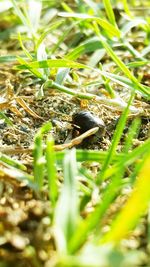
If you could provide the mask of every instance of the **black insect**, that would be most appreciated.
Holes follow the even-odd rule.
[[[80,112],[73,114],[72,118],[72,122],[74,126],[79,132],[81,134],[95,127],[99,127],[98,136],[103,135],[103,134],[105,130],[105,125],[102,119],[99,118],[93,115],[88,111],[80,111]]]

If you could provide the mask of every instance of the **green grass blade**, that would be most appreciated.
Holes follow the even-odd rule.
[[[9,157],[6,155],[0,153],[0,161],[6,163],[6,164],[11,166],[15,168],[20,170],[25,171],[27,170],[26,166],[17,160],[14,159]]]
[[[29,58],[31,60],[33,60],[33,58],[29,52],[28,51],[23,44],[22,40],[21,35],[22,34],[18,33],[18,39],[21,47],[28,59]]]
[[[77,169],[76,162],[75,149],[71,150],[66,152],[64,159],[64,182],[58,203],[56,208],[55,215],[54,223],[55,223],[54,227],[56,228],[55,233],[56,231],[56,241],[58,248],[59,252],[67,252],[68,248],[68,243],[76,229],[78,216],[78,209],[77,204],[78,206],[76,182]]]
[[[17,66],[13,68],[16,69],[17,69],[23,65],[24,66],[24,70],[30,70],[34,75],[42,80],[46,80],[45,79],[43,76],[38,70],[30,68],[29,63],[25,61],[22,57],[17,57],[17,61],[18,60],[20,64],[23,64],[21,66]]]
[[[117,148],[117,146],[119,142],[122,135],[127,118],[127,116],[129,112],[129,107],[134,98],[134,93],[132,93],[128,102],[128,104],[124,111],[123,112],[121,117],[117,125],[115,132],[113,136],[112,143],[107,157],[102,167],[102,169],[99,173],[97,177],[97,182],[100,183],[105,177],[105,173],[108,167],[111,162],[113,155],[115,152]]]
[[[101,43],[99,41],[97,37],[94,37],[87,40],[80,45],[76,47],[70,52],[66,55],[66,59],[67,58],[71,60],[76,60],[80,55],[91,52],[95,51],[97,49],[101,49],[103,47]]]
[[[99,72],[103,75],[107,77],[111,80],[123,86],[124,87],[134,90],[132,89],[135,89],[135,83],[130,80],[130,79],[123,76],[121,76],[111,73],[109,73],[105,71],[96,70]],[[136,88],[138,91],[139,89],[141,93],[149,99],[150,97],[150,87],[148,86],[143,85],[139,83],[138,83],[140,86],[140,88]],[[142,66],[142,63],[141,64]],[[131,66],[132,68],[132,65]]]
[[[122,42],[124,46],[131,54],[132,56],[133,54],[133,58],[134,56],[137,60],[138,59],[142,61],[146,59],[142,57],[141,53],[140,53],[134,48],[133,47],[129,42],[123,39]]]
[[[32,29],[34,33],[35,35],[38,30],[40,21],[40,20],[42,9],[42,1],[36,0],[30,0],[28,3],[28,16],[31,26],[32,24]]]
[[[46,145],[46,164],[48,180],[49,188],[49,198],[53,205],[55,206],[56,201],[58,192],[57,187],[57,183],[55,160],[54,142],[52,135],[48,135]]]
[[[64,81],[65,82],[66,79],[68,74],[69,74],[70,70],[68,67],[68,69],[66,68],[62,68],[58,69],[56,76],[55,82],[61,85]]]
[[[10,126],[13,126],[14,125],[10,119],[3,113],[5,112],[0,111],[0,118],[3,119],[4,119],[5,123],[6,123]]]
[[[86,150],[78,149],[77,151],[76,149],[76,155],[77,161],[81,162],[84,161],[90,161],[103,162],[107,155],[107,152],[105,151],[88,150]],[[56,160],[60,163],[61,163],[64,157],[64,153],[66,152],[62,151],[59,151],[57,152],[56,153]],[[124,156],[123,154],[121,155],[117,153],[115,153],[113,157],[113,159],[114,161],[118,159],[118,157]]]
[[[128,5],[127,0],[123,0],[122,2],[123,4],[124,10],[129,17],[131,16],[131,13]]]
[[[41,190],[43,185],[44,179],[44,170],[45,162],[44,158],[43,143],[43,134],[51,129],[51,125],[49,122],[47,123],[41,127],[35,136],[34,145],[33,155],[34,159],[34,178],[35,182],[38,186],[38,189]]]
[[[110,80],[103,75],[102,74],[102,79],[104,83],[104,85],[106,89],[112,98],[115,98],[115,93],[111,85],[110,84]],[[102,65],[100,62],[99,67],[100,71],[102,71]]]
[[[136,182],[135,187],[132,193],[124,207],[113,224],[110,231],[100,240],[100,244],[102,242],[106,243],[107,242],[118,242],[126,236],[130,230],[134,228],[140,218],[148,208],[148,204],[150,203],[150,189],[149,184],[150,162],[150,146],[148,149],[149,151],[144,160],[144,164],[139,174],[139,176]]]
[[[43,32],[42,32],[40,36],[37,40],[36,45],[36,51],[38,47],[41,43],[42,43],[49,33],[50,33],[54,30],[58,28],[63,22],[62,20],[55,22],[51,24],[48,28],[49,29],[47,29]]]
[[[100,222],[103,216],[108,208],[112,202],[117,193],[120,188],[120,184],[121,184],[120,180],[117,178],[118,179],[113,179],[112,183],[110,183],[110,184],[105,191],[102,200],[94,210],[88,217],[88,218],[82,221],[79,225],[71,239],[69,243],[69,249],[70,253],[74,253],[83,245],[91,231],[95,230],[96,227],[100,225]]]
[[[8,166],[8,164],[3,162],[2,167],[0,164],[0,177],[1,179],[5,179],[5,176],[9,178],[13,181],[16,182],[17,179],[20,182],[24,182],[26,186],[28,186],[34,190],[37,190],[37,184],[35,183],[32,175],[30,175],[17,167],[10,166],[10,163]]]
[[[94,21],[98,23],[100,27],[101,26],[110,36],[115,36],[120,37],[120,31],[115,27],[111,24],[105,20],[100,18],[96,17],[81,13],[73,13],[61,12],[57,15],[64,17],[77,18],[83,20]]]
[[[16,1],[17,0],[11,0],[12,3],[15,11],[18,16],[22,22],[25,26],[29,27],[30,23],[26,16],[25,16],[19,7],[19,6]]]
[[[41,133],[39,134],[40,133],[36,134],[34,144],[34,149],[33,153],[34,159],[34,174],[35,184],[36,182],[38,186],[38,190],[41,190],[43,185],[44,175],[44,165],[43,148],[42,137]]]
[[[126,136],[125,141],[124,147],[122,152],[125,154],[129,152],[132,147],[133,143],[133,139],[137,137],[139,132],[141,121],[139,118],[135,118],[137,119],[134,119],[130,127]]]
[[[116,64],[129,79],[134,83],[134,87],[140,91],[143,91],[144,89],[143,85],[140,84],[136,78],[130,71],[120,58],[115,54],[113,50],[104,39],[102,35],[100,34],[99,29],[96,23],[95,22],[94,27],[95,31],[97,35],[98,36],[100,41],[106,50],[109,55],[113,60]],[[147,93],[150,98],[150,92],[147,92]]]
[[[41,43],[38,47],[36,51],[36,57],[37,61],[47,60],[47,56],[45,44],[43,43]],[[37,70],[41,73],[45,80],[47,80],[50,72],[49,69],[50,68],[45,68],[43,69],[39,69]]]
[[[116,22],[114,13],[112,7],[111,1],[109,0],[103,0],[103,1],[105,8],[106,13],[109,20],[112,25],[116,26]]]
[[[147,146],[148,148],[150,145],[150,141],[149,139],[146,141],[141,145],[133,149],[130,153],[122,154],[123,155],[122,158],[121,157],[119,161],[118,159],[118,163],[117,163],[113,166],[106,170],[105,175],[105,179],[108,178],[114,174],[119,171],[120,167],[120,165],[129,166],[135,162],[136,164],[136,160],[141,159],[142,159],[143,155],[146,154],[147,150]]]
[[[120,69],[122,70],[129,79],[135,80],[135,77],[131,74],[129,70],[121,60],[114,52],[112,49],[105,40],[103,36],[100,34],[99,29],[96,23],[94,25],[95,31],[97,35],[99,38],[99,39],[103,46],[106,50],[109,55]]]
[[[14,62],[17,61],[17,56],[13,55],[6,55],[4,56],[0,56],[0,63]],[[22,57],[24,57],[23,54]]]
[[[62,68],[60,67],[69,68],[87,68],[89,67],[83,64],[80,64],[80,63],[65,59],[49,59],[47,60],[38,61],[30,62],[26,63],[28,64],[23,64],[19,66],[16,67],[16,68],[21,70],[28,69],[30,70],[40,68]]]
[[[51,48],[49,53],[51,54],[49,55],[53,55],[59,47],[62,42],[63,42],[70,32],[72,30],[73,30],[74,27],[79,24],[79,21],[73,23],[68,27],[69,28],[65,31],[64,32],[60,37],[55,45]]]
[[[126,66],[130,68],[138,68],[149,64],[150,62],[149,60],[143,60],[141,61],[135,61],[127,63]]]
[[[126,37],[124,36],[127,35],[129,31],[133,28],[142,24],[145,24],[143,25],[147,24],[146,20],[145,20],[142,18],[135,18],[125,24],[121,29],[122,37]]]

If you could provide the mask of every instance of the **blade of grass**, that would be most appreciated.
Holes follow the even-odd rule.
[[[97,183],[99,184],[105,177],[105,173],[108,167],[111,162],[113,155],[115,152],[117,148],[117,146],[119,142],[122,135],[127,118],[129,111],[129,107],[131,104],[134,98],[135,93],[132,93],[128,102],[127,106],[123,112],[119,121],[116,128],[115,132],[113,136],[111,147],[110,147],[108,155],[103,165],[101,170],[97,176]]]
[[[110,80],[103,75],[102,76],[102,80],[104,81],[104,85],[107,91],[113,99],[114,97],[115,99],[115,93],[111,85],[110,84]],[[102,72],[102,66],[100,62],[99,67]]]
[[[144,56],[143,58],[141,54],[142,53],[140,53],[134,48],[133,47],[129,42],[124,40],[124,39],[123,37],[122,42],[124,46],[131,54],[131,56],[132,54],[134,58],[135,57],[137,59],[141,60],[141,61],[145,60]]]
[[[45,44],[43,43],[41,43],[38,47],[36,51],[36,57],[37,61],[47,60],[47,56]],[[45,80],[47,80],[50,72],[49,69],[50,68],[45,68],[43,69],[39,69],[37,70],[41,73]]]
[[[61,26],[61,24],[64,22],[61,20],[58,21],[53,23],[47,28],[49,29],[47,29],[43,32],[41,34],[39,38],[38,40],[37,38],[36,47],[36,51],[37,49],[41,43],[42,43],[49,33],[52,33],[53,31],[54,30]]]
[[[6,163],[6,164],[11,166],[15,168],[20,170],[25,171],[27,170],[26,166],[17,160],[14,159],[9,157],[8,156],[1,153],[0,154],[0,161]]]
[[[100,227],[100,221],[101,219],[104,215],[106,211],[119,191],[121,187],[122,182],[121,178],[124,171],[124,169],[123,162],[126,161],[125,156],[124,159],[124,161],[122,156],[122,161],[120,167],[115,174],[115,175],[107,187],[104,193],[103,194],[102,200],[91,214],[85,220],[81,221],[81,222],[77,228],[69,243],[69,249],[70,253],[74,253],[83,245],[87,238],[90,233],[98,226]],[[146,156],[147,156],[147,152],[148,154],[150,150],[150,141],[146,144],[144,148],[146,152]],[[141,149],[137,148],[135,150],[139,149],[138,150],[138,154],[140,150]],[[116,225],[122,224],[120,219],[120,222]],[[147,150],[147,146],[149,147],[148,151]],[[148,177],[148,172],[147,174],[147,179]],[[143,145],[142,148],[143,150]],[[136,153],[137,155],[137,150]],[[117,172],[117,177],[116,175]],[[138,210],[138,205],[137,208]],[[125,222],[125,217],[124,220]],[[117,231],[117,226],[116,229]]]
[[[66,59],[49,59],[47,60],[38,61],[30,62],[26,63],[16,67],[17,69],[21,70],[28,69],[30,70],[40,68],[58,68],[62,67],[69,68],[89,68],[89,67],[83,64]],[[20,58],[19,59],[20,61]]]
[[[147,24],[146,20],[145,20],[142,18],[135,18],[125,24],[121,29],[122,38],[124,38],[126,34],[128,34],[129,31],[133,28],[137,26],[140,26],[141,24],[145,24],[143,25]]]
[[[4,119],[5,123],[6,123],[10,126],[13,126],[13,124],[11,120],[1,111],[0,112],[0,118],[3,119]]]
[[[73,234],[76,230],[76,226],[78,217],[77,196],[76,181],[77,169],[76,162],[75,149],[70,150],[66,152],[64,159],[64,182],[60,196],[58,202],[55,212],[54,226],[55,228],[55,238],[59,252],[65,252],[65,254],[68,250],[68,243]]]
[[[135,84],[128,78],[114,74],[106,72],[105,71],[101,72],[101,71],[97,69],[96,71],[112,80],[113,81],[123,86],[124,87],[134,90],[133,89],[139,90],[136,87],[135,89]],[[150,87],[148,86],[142,85],[142,91],[140,88],[140,92],[142,93],[142,95],[149,99],[150,97]],[[118,72],[118,69],[117,70]]]
[[[100,221],[108,208],[112,202],[119,190],[120,190],[121,181],[122,180],[115,177],[111,183],[108,186],[103,195],[102,200],[97,206],[94,210],[85,220],[81,221],[81,222],[77,228],[76,231],[70,240],[69,245],[69,252],[73,254],[83,245],[91,231],[95,230],[96,227],[100,225]]]
[[[76,151],[76,155],[77,161],[81,162],[85,160],[86,161],[94,161],[103,162],[107,155],[107,152],[103,151],[86,150],[79,149],[77,150]],[[62,161],[64,157],[65,152],[63,151],[59,151],[57,152],[56,153],[56,159],[59,163],[62,162]],[[113,157],[114,162],[115,161],[119,158],[117,157],[124,157],[123,153],[122,155],[117,153],[115,153]]]
[[[59,13],[58,14],[58,15],[64,17],[77,18],[83,20],[94,21],[98,23],[100,27],[101,26],[110,36],[115,36],[120,37],[120,33],[119,29],[115,27],[111,24],[105,20],[103,19],[98,18],[98,17],[91,16],[87,14],[79,13],[73,13],[61,12]]]
[[[17,61],[17,56],[13,55],[6,55],[4,56],[0,56],[0,63],[14,62]],[[21,57],[26,59],[26,56],[22,55],[21,56]]]
[[[35,35],[39,27],[39,25],[42,9],[42,1],[36,0],[30,0],[28,3],[28,15],[31,26],[32,24],[32,29],[34,33]]]
[[[57,72],[55,80],[57,83],[62,84],[65,80],[66,79],[68,74],[70,70],[70,68],[61,68],[63,69],[59,69]],[[53,54],[60,45],[64,40],[65,38],[69,33],[79,22],[75,22],[77,23],[73,23],[69,28],[68,26],[68,30],[63,33],[56,44],[50,51],[50,54]],[[70,59],[68,58],[66,57],[66,59]]]
[[[150,141],[149,139],[146,141],[141,145],[132,150],[130,153],[126,154],[121,154],[124,155],[120,160],[120,161],[113,166],[106,170],[105,175],[105,179],[111,176],[115,173],[119,171],[120,165],[125,164],[123,165],[128,166],[135,162],[136,164],[136,160],[137,160],[143,157],[144,153],[145,155],[147,151],[147,147],[149,147],[150,145]]]
[[[12,3],[15,11],[18,16],[22,22],[26,27],[30,28],[31,24],[30,26],[30,21],[28,19],[23,13],[19,7],[19,6],[15,0],[11,0]]]
[[[124,147],[122,152],[125,154],[129,152],[132,148],[133,144],[133,139],[137,137],[139,132],[140,128],[141,121],[140,118],[135,118],[137,119],[134,119],[132,123],[126,136],[125,141]]]
[[[38,190],[41,191],[43,185],[44,177],[44,169],[45,163],[44,159],[43,146],[43,134],[51,129],[51,125],[49,122],[47,123],[41,127],[35,136],[34,143],[33,155],[34,159],[34,178],[35,182],[38,186]]]
[[[10,183],[14,184],[14,183],[16,184],[17,179],[20,182],[24,182],[26,186],[28,186],[34,190],[36,191],[37,190],[37,186],[35,182],[33,181],[33,177],[34,176],[30,175],[22,170],[19,169],[18,166],[16,167],[11,166],[6,163],[2,162],[4,163],[0,165],[0,179],[6,181],[7,179]]]
[[[56,202],[56,201],[58,193],[57,186],[56,175],[55,158],[54,144],[54,140],[52,136],[52,135],[49,134],[47,138],[46,147],[46,164],[48,180],[49,188],[49,197],[54,207]]]
[[[128,234],[130,230],[134,228],[138,222],[140,218],[144,213],[147,210],[150,199],[149,175],[150,171],[150,147],[147,149],[149,150],[147,154],[144,159],[144,163],[142,168],[140,172],[133,191],[127,202],[115,221],[112,225],[111,229],[100,241],[100,243],[113,242],[118,242],[122,239]]]
[[[60,37],[58,40],[59,41],[55,44],[57,45],[54,45],[50,50],[49,52],[52,56],[56,51],[57,49],[64,40],[66,36],[67,37],[71,30],[73,30],[74,27],[80,23],[78,21],[73,23],[68,27],[69,28],[65,31],[64,32]]]
[[[140,91],[145,92],[145,91],[144,87],[140,84],[136,78],[130,71],[123,62],[114,52],[112,49],[104,39],[102,35],[101,35],[97,24],[95,22],[93,23],[94,29],[96,33],[99,38],[100,41],[106,50],[109,55],[113,60],[116,64],[130,80],[134,83],[134,87]],[[150,96],[150,92],[147,92],[148,96]]]
[[[18,39],[21,47],[28,59],[29,58],[31,60],[33,60],[33,58],[29,52],[28,51],[23,44],[20,32],[18,34]]]
[[[125,13],[130,17],[131,17],[131,13],[128,5],[127,0],[124,0],[122,1]]]
[[[94,38],[91,38],[87,40],[80,45],[76,47],[70,52],[66,55],[66,58],[71,60],[75,60],[82,54],[92,52],[96,50],[97,49],[101,49],[103,47],[101,43],[99,41],[97,37],[92,37]]]
[[[133,78],[133,76],[130,72],[129,70],[121,60],[114,52],[111,47],[107,44],[104,38],[100,33],[98,26],[96,23],[93,23],[95,31],[97,35],[98,36],[100,41],[106,50],[109,55],[120,69],[123,71],[128,78],[132,80],[132,78],[134,82],[135,78],[134,76]]]
[[[46,80],[45,79],[41,73],[37,70],[32,68],[30,68],[29,63],[26,61],[21,57],[17,57],[17,61],[18,60],[20,64],[23,64],[21,66],[17,66],[13,68],[16,69],[17,69],[23,65],[24,66],[24,70],[30,70],[34,75],[42,80]]]
[[[115,26],[117,29],[116,24],[117,26],[114,13],[112,7],[111,1],[109,0],[103,0],[103,1],[105,8],[106,13],[109,20],[111,24]]]

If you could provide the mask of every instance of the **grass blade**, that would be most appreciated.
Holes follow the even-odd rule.
[[[28,51],[23,44],[22,40],[21,35],[22,34],[18,33],[18,38],[20,45],[26,56],[28,58],[31,60],[33,60],[33,58],[29,52]]]
[[[106,50],[109,55],[120,69],[133,83],[135,88],[139,90],[139,91],[143,91],[144,89],[143,85],[140,84],[136,78],[130,71],[120,58],[115,54],[113,50],[104,39],[102,35],[100,34],[99,29],[96,23],[92,23],[94,24],[94,28],[97,35],[98,36],[100,41]],[[150,92],[147,92],[147,94],[150,98]]]
[[[105,10],[107,14],[107,16],[109,20],[112,25],[116,26],[116,22],[114,13],[112,8],[112,4],[111,4],[110,0],[103,0],[105,8]]]
[[[49,198],[54,206],[55,206],[56,201],[58,192],[57,191],[56,171],[55,162],[55,156],[54,145],[54,141],[52,135],[48,135],[46,145],[46,165],[48,178],[49,190]]]
[[[115,152],[117,148],[117,146],[121,137],[122,133],[123,132],[127,117],[129,111],[129,107],[131,103],[134,98],[134,93],[132,93],[128,102],[128,104],[124,111],[125,112],[123,112],[118,124],[117,125],[112,141],[112,145],[111,146],[107,157],[102,167],[102,169],[99,173],[97,177],[97,182],[100,183],[105,177],[105,173],[108,167],[111,162],[113,155]]]
[[[111,24],[105,20],[97,17],[91,16],[87,14],[79,13],[74,13],[60,12],[58,15],[63,17],[76,18],[83,20],[94,21],[98,23],[100,27],[101,26],[110,36],[115,36],[120,37],[120,31],[115,27]]]
[[[41,127],[35,136],[34,145],[33,155],[34,157],[34,177],[35,183],[37,183],[39,191],[40,190],[41,190],[43,185],[44,177],[44,169],[45,163],[44,159],[43,144],[43,134],[51,129],[51,125],[49,122],[47,123]]]
[[[0,118],[3,119],[4,119],[5,123],[6,123],[10,126],[13,126],[13,124],[11,120],[1,111],[0,112]]]
[[[6,163],[6,164],[18,169],[23,171],[27,171],[25,170],[27,169],[25,165],[20,162],[19,161],[9,157],[3,154],[0,154],[0,161]]]
[[[54,219],[56,230],[55,229],[56,235],[56,240],[59,252],[67,252],[68,248],[68,243],[71,238],[73,234],[76,230],[76,226],[78,217],[78,211],[77,204],[78,206],[76,187],[76,181],[77,169],[76,162],[75,149],[70,150],[66,152],[64,159],[64,182],[59,200],[56,208],[55,217],[55,221]]]
[[[11,1],[13,5],[13,7],[16,13],[24,25],[29,28],[30,27],[30,23],[28,19],[23,13],[19,7],[16,1],[17,0],[11,0]]]
[[[21,66],[17,66],[13,68],[16,69],[17,69],[23,65],[24,66],[24,70],[28,70],[29,69],[34,75],[42,80],[45,80],[43,76],[39,71],[35,69],[31,69],[28,62],[26,62],[23,58],[19,57],[17,57],[18,60],[20,64],[23,64]]]
[[[105,242],[103,243],[110,242],[118,242],[127,235],[127,234],[137,223],[139,219],[147,209],[150,201],[150,189],[149,184],[150,162],[150,147],[147,149],[149,150],[148,155],[146,155],[143,166],[140,172],[133,191],[125,206],[122,210],[113,224],[110,232],[109,232],[104,236],[100,242]]]
[[[42,8],[42,1],[36,0],[30,0],[28,3],[28,11],[29,9],[28,14],[30,23],[31,23],[34,34],[37,32],[39,25],[40,19]]]
[[[95,229],[100,223],[100,221],[105,213],[107,209],[112,202],[117,193],[120,188],[119,186],[120,184],[120,180],[116,179],[113,180],[113,181],[108,187],[103,196],[102,201],[88,217],[87,219],[81,222],[76,230],[69,243],[69,249],[70,253],[74,253],[83,245],[91,231]]]
[[[26,63],[16,67],[16,68],[21,70],[28,69],[30,70],[40,68],[62,68],[60,67],[69,68],[87,68],[89,67],[83,64],[80,64],[80,63],[65,59],[49,59],[47,60],[38,61],[30,62]]]

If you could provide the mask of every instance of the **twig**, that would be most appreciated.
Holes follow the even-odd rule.
[[[95,134],[99,129],[99,127],[96,127],[89,130],[77,137],[73,139],[69,142],[64,144],[58,145],[54,145],[55,152],[56,151],[61,151],[67,148],[70,148],[79,144],[82,143],[83,140],[88,137]],[[16,147],[7,147],[5,146],[0,148],[0,153],[15,155],[15,154],[28,153],[32,153],[34,147],[32,146],[28,148]],[[45,145],[44,148],[45,150]]]

